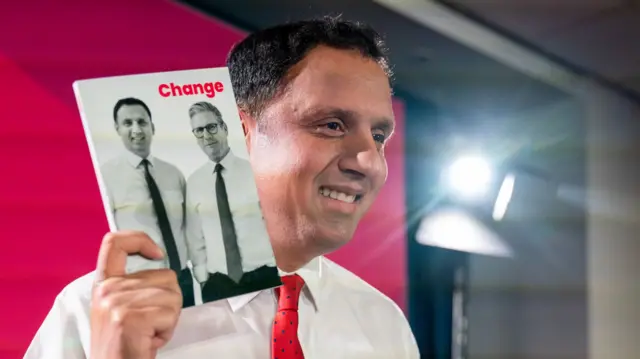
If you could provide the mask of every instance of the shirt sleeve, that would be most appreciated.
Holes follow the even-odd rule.
[[[32,340],[23,358],[24,359],[86,359],[87,357],[81,338],[77,312],[72,309],[69,303],[65,303],[64,298],[59,295],[55,300],[53,305]]]
[[[208,279],[206,249],[204,235],[201,225],[200,218],[198,211],[197,202],[193,197],[194,190],[193,187],[193,182],[187,180],[186,195],[186,206],[185,210],[186,214],[186,241],[190,259],[193,266],[194,278],[200,283],[204,282]]]
[[[111,181],[110,180],[110,167],[106,165],[102,165],[100,168],[100,176],[102,177],[102,181],[104,189],[103,195],[106,195],[105,203],[109,207],[105,209],[107,213],[110,230],[117,230],[116,221],[116,209]]]

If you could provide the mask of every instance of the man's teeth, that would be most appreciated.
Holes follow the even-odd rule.
[[[355,202],[356,196],[354,195],[350,195],[340,192],[334,190],[330,190],[326,188],[321,188],[320,190],[320,194],[326,197],[330,197],[330,198],[348,203],[352,203]]]

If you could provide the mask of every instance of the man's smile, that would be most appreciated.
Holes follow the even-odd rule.
[[[353,214],[357,209],[364,195],[365,191],[359,186],[350,186],[326,185],[320,187],[318,192],[322,202],[328,209],[348,214]]]
[[[347,203],[355,203],[360,201],[363,196],[363,190],[352,188],[342,187],[324,186],[319,187],[319,193],[325,197],[328,197],[332,199],[341,201]]]

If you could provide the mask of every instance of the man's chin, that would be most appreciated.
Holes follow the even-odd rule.
[[[330,253],[340,248],[351,241],[356,230],[350,225],[334,225],[323,225],[316,229],[315,241],[317,246],[325,253]]]
[[[130,151],[139,156],[143,157],[147,155],[150,151],[149,146],[145,144],[132,144],[129,148]]]

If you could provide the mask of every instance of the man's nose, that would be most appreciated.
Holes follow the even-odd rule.
[[[203,133],[203,137],[208,140],[210,140],[214,138],[214,135],[209,132],[209,131],[205,129]]]
[[[367,177],[374,178],[384,174],[384,160],[379,151],[378,146],[370,133],[354,134],[345,138],[343,142],[344,146],[343,149],[344,153],[339,162],[339,167],[341,171],[354,179],[362,179]]]
[[[141,127],[139,124],[134,123],[131,128],[131,132],[134,134],[137,134],[142,132],[142,128]]]

